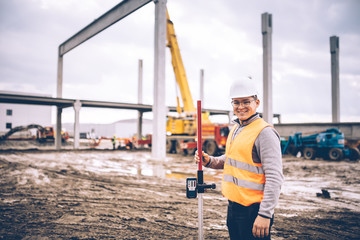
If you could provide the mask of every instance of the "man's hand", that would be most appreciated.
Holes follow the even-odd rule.
[[[204,158],[203,157],[202,165],[204,166],[208,163],[210,159],[208,154],[207,154],[203,151],[202,150],[202,154]],[[196,164],[198,164],[200,160],[198,153],[198,151],[196,151],[195,154],[194,159]]]
[[[268,236],[269,234],[270,223],[270,219],[265,218],[260,216],[257,216],[253,225],[253,230],[252,230],[254,238],[255,237],[262,238]]]

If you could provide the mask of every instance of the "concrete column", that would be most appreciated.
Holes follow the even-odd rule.
[[[263,116],[264,120],[268,122],[269,124],[273,125],[273,120],[272,97],[272,14],[264,13],[262,15],[262,24],[263,46],[263,102],[262,100],[263,107]]]
[[[332,122],[337,123],[335,122],[340,122],[340,94],[339,73],[339,37],[335,36],[331,36],[333,37],[330,37],[330,42],[331,64],[331,84],[332,96]]]
[[[142,104],[142,100],[143,96],[142,97],[143,91],[143,60],[140,59],[138,65],[138,103],[141,104]]]
[[[166,156],[166,116],[165,93],[165,61],[166,39],[166,0],[155,0],[155,33],[154,74],[154,93],[153,116],[152,158],[159,160],[165,160]]]
[[[62,93],[63,73],[63,57],[59,52],[58,56],[58,60],[57,79],[57,98],[62,98]],[[62,108],[61,109],[58,105],[57,110],[57,119],[56,123],[55,142],[55,146],[57,150],[60,150],[61,148],[61,130],[62,126],[61,122]]]
[[[73,107],[74,107],[75,114],[74,129],[74,149],[79,149],[79,141],[80,137],[79,132],[80,134],[79,114],[82,104],[80,101],[81,100],[76,100]]]
[[[58,151],[59,149],[60,151],[62,142],[61,137],[61,133],[62,125],[61,121],[62,115],[62,109],[61,107],[57,107],[56,129],[55,130],[55,146]]]
[[[143,82],[143,60],[140,59],[139,61],[138,70],[138,103],[141,104],[142,104]],[[142,111],[138,111],[137,130],[137,139],[141,139],[142,135],[142,125],[143,113]]]
[[[202,68],[200,71],[200,99],[203,104],[204,101],[204,71]]]
[[[58,98],[62,98],[62,92],[63,76],[63,55],[62,57],[59,53],[58,58],[57,75],[57,96]]]

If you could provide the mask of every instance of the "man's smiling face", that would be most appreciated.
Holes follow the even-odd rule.
[[[233,98],[232,101],[233,109],[234,113],[239,119],[241,121],[248,119],[248,118],[256,113],[256,110],[260,103],[260,100],[253,96],[249,96],[251,97],[235,98]]]

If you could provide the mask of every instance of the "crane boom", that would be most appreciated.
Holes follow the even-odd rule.
[[[175,75],[176,80],[179,87],[183,103],[183,108],[184,112],[190,112],[195,114],[196,112],[191,93],[189,87],[187,79],[185,70],[179,48],[175,32],[173,23],[170,19],[168,11],[167,12],[167,35],[168,47],[170,48],[172,59],[172,64]]]

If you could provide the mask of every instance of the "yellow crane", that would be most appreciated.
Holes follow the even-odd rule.
[[[167,13],[167,41],[168,41],[167,45],[170,50],[172,58],[172,64],[176,80],[180,90],[183,102],[184,107],[183,108],[184,112],[192,113],[192,114],[196,112],[196,108],[195,108],[189,87],[184,66],[181,55],[174,28],[172,21],[170,20],[168,10]],[[179,99],[178,101],[178,107],[179,107]]]
[[[196,132],[196,110],[190,90],[186,75],[185,68],[182,59],[173,24],[170,18],[167,10],[167,45],[170,50],[172,58],[172,64],[177,84],[179,88],[181,94],[183,105],[183,110],[181,110],[179,97],[177,95],[177,111],[179,115],[178,117],[168,116],[166,130],[168,134],[173,135],[188,135],[193,136]],[[204,123],[205,122],[209,121],[208,114],[204,114],[203,119]]]
[[[176,83],[179,88],[183,104],[183,109],[181,109],[179,97],[177,95],[177,108],[178,116],[168,116],[166,128],[167,134],[167,144],[166,146],[167,152],[185,153],[192,154],[196,147],[194,144],[196,140],[196,131],[197,127],[196,120],[196,111],[186,75],[185,68],[182,59],[174,28],[174,25],[170,19],[168,11],[167,12],[167,45],[170,49],[172,60],[172,64],[176,80]],[[202,113],[203,135],[203,140],[204,150],[211,155],[215,155],[219,151],[224,150],[227,136],[229,130],[228,125],[213,124],[209,119],[209,113]]]

